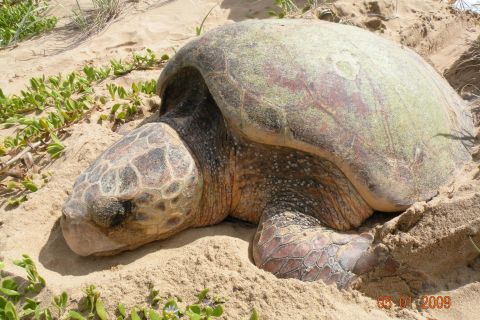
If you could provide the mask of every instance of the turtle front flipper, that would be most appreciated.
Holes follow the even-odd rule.
[[[374,238],[368,233],[341,232],[322,226],[318,219],[292,210],[281,210],[272,208],[265,211],[260,221],[253,245],[253,256],[255,264],[262,269],[271,272],[281,278],[295,278],[305,281],[323,280],[327,284],[336,283],[339,288],[344,288],[348,286],[357,274],[365,272],[373,268],[378,262],[367,251]]]

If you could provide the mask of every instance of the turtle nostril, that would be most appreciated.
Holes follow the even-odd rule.
[[[61,218],[65,220],[66,220],[71,218],[73,214],[71,206],[64,206],[61,210]]]

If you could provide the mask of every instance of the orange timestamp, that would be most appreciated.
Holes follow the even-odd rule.
[[[451,308],[452,304],[452,300],[450,296],[423,295],[419,297],[405,296],[400,296],[396,297],[392,296],[379,296],[377,299],[377,306],[382,309],[389,309],[396,305],[401,308],[420,309],[447,309]]]

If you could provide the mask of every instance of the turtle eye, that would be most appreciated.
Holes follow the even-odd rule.
[[[133,203],[130,199],[126,201],[121,201],[120,204],[122,207],[121,213],[112,217],[110,226],[115,226],[121,224],[132,212],[133,207]]]
[[[127,214],[130,214],[133,208],[133,204],[131,200],[128,200],[120,202],[124,210]]]
[[[131,214],[134,206],[131,200],[119,201],[113,198],[100,198],[95,200],[91,208],[91,213],[93,221],[100,226],[107,227],[114,227],[119,225],[123,223]]]

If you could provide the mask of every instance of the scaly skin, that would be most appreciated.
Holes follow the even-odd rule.
[[[235,162],[232,209],[230,215],[259,225],[252,247],[254,261],[257,266],[282,278],[295,278],[305,281],[323,280],[327,283],[336,283],[339,288],[347,287],[356,277],[356,273],[362,273],[375,267],[378,263],[378,259],[367,259],[367,251],[374,237],[366,233],[360,235],[355,232],[343,232],[357,228],[373,211],[360,196],[350,182],[337,167],[327,160],[323,160],[303,152],[285,148],[268,146],[245,141],[243,137],[235,136]]]
[[[370,265],[357,267],[357,263],[362,262],[361,258],[366,256],[366,252],[374,238],[368,233],[359,234],[353,233],[341,233],[322,226],[319,220],[298,211],[287,211],[283,208],[276,209],[272,207],[266,210],[259,224],[258,230],[255,236],[253,250],[253,257],[257,266],[272,273],[281,278],[295,278],[305,281],[312,281],[323,280],[326,284],[336,283],[339,288],[346,288],[356,277],[355,272],[369,270],[376,266],[377,261],[372,260]]]

